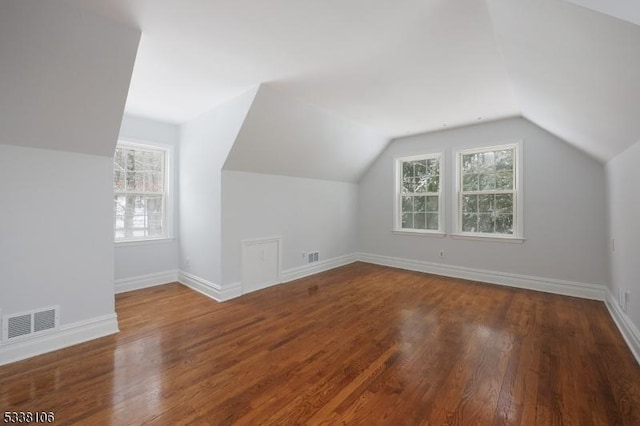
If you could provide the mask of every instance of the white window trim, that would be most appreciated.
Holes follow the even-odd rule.
[[[454,152],[455,163],[454,172],[455,194],[452,198],[452,209],[454,216],[452,238],[485,241],[513,243],[521,243],[525,241],[524,234],[524,211],[523,176],[523,140],[517,140],[494,145],[458,150]],[[515,162],[516,169],[514,193],[514,232],[512,235],[462,232],[462,212],[460,208],[461,192],[462,185],[461,178],[462,165],[461,163],[463,155],[503,149],[511,149],[515,149]]]
[[[402,156],[394,157],[394,171],[395,175],[394,184],[394,190],[393,209],[394,211],[392,232],[400,235],[423,236],[444,238],[446,235],[445,230],[445,202],[444,187],[446,178],[445,159],[445,153],[442,151],[433,153],[408,156]],[[402,170],[400,166],[401,162],[429,159],[433,159],[438,157],[440,162],[439,189],[438,194],[439,198],[438,223],[439,227],[438,230],[426,230],[402,228],[401,223],[402,218],[400,212],[402,204],[402,195],[400,190],[402,179]]]
[[[176,187],[175,178],[175,167],[176,161],[174,153],[175,151],[174,146],[170,145],[147,141],[138,140],[124,137],[119,137],[117,144],[119,146],[127,146],[151,149],[160,149],[165,151],[165,172],[166,176],[165,201],[165,212],[166,234],[160,237],[144,237],[115,240],[115,229],[114,232],[114,244],[120,247],[169,242],[175,241],[175,191]]]

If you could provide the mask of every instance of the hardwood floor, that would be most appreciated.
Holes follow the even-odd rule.
[[[503,424],[640,425],[640,369],[601,302],[592,301],[452,279],[361,263],[357,263],[219,304],[177,283],[118,295],[116,303],[121,333],[0,368],[0,411],[54,411],[57,424],[120,425],[157,424],[277,424],[498,425]]]

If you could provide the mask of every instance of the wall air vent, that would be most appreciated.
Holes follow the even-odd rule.
[[[30,311],[2,316],[2,338],[3,342],[8,342],[19,339],[32,336],[36,336],[43,333],[57,329],[59,325],[59,305],[52,307]]]

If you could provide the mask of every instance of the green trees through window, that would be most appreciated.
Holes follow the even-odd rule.
[[[440,230],[440,216],[441,156],[437,154],[428,156],[412,157],[397,160],[396,166],[400,175],[398,180],[399,190],[398,202],[396,207],[398,214],[396,228],[407,230],[436,231]]]

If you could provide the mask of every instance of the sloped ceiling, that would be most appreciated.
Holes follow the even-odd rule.
[[[640,26],[564,2],[552,0],[521,1],[505,0],[488,0],[489,8],[504,56],[505,65],[513,85],[514,91],[523,115],[540,126],[602,160],[608,160],[640,138]]]
[[[637,0],[564,0],[566,1],[602,13],[639,25],[640,25],[640,2]]]
[[[388,139],[373,132],[368,128],[319,108],[286,96],[268,85],[262,85],[259,89],[224,165],[224,169],[352,182],[357,182],[364,171],[388,143]]]
[[[0,1],[0,143],[53,149],[112,157],[115,147],[141,31],[69,7],[57,1]]]
[[[66,0],[71,4],[131,25],[139,25],[144,34],[135,67],[126,111],[162,120],[181,123],[264,81],[281,93],[359,123],[389,138],[520,114],[603,161],[640,139],[639,109],[640,29],[631,23],[561,0],[326,0],[235,0],[155,0]],[[597,0],[572,0],[587,6],[604,2]],[[629,15],[622,8],[615,8],[617,15]],[[611,5],[629,0],[611,0]]]

